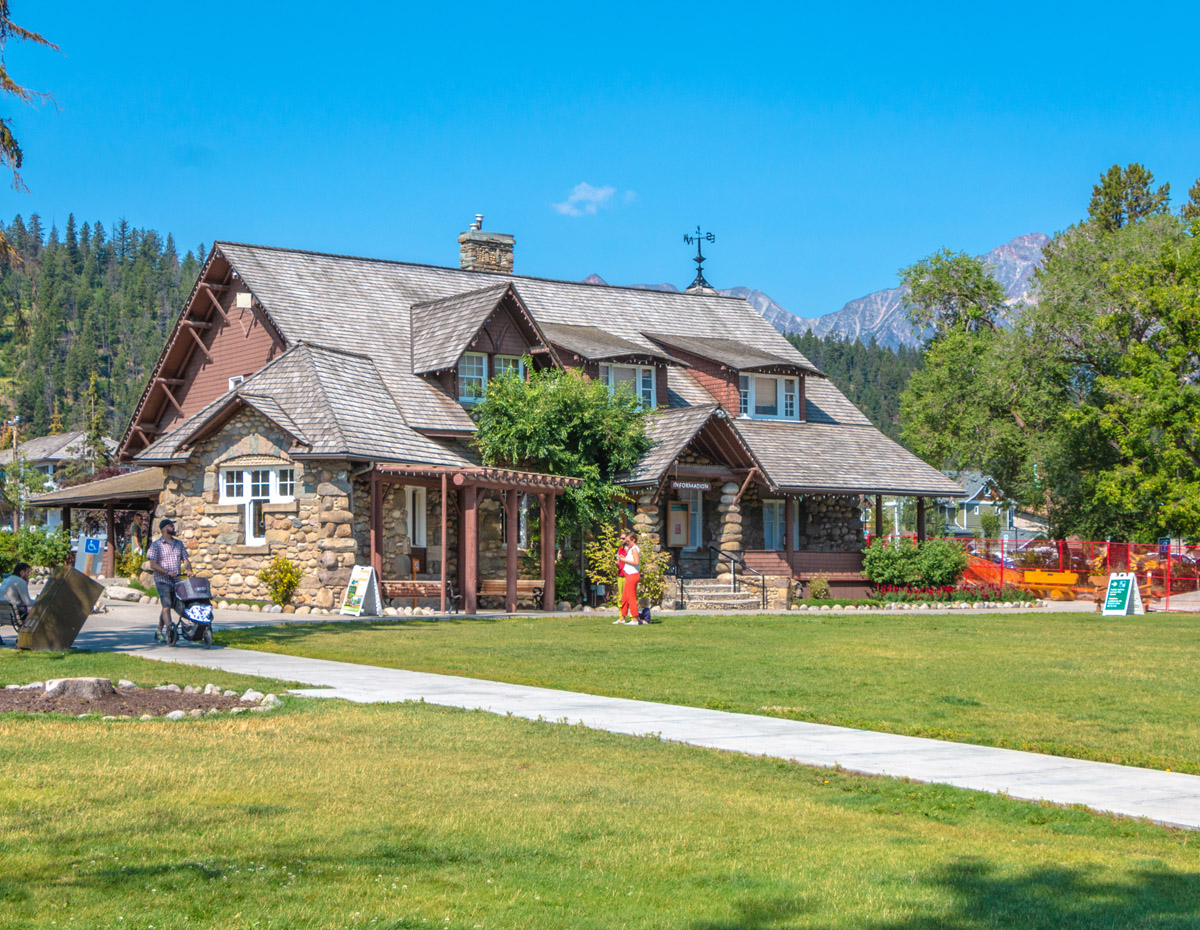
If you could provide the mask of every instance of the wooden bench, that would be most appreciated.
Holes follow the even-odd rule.
[[[544,579],[518,579],[516,585],[516,593],[518,598],[532,598],[539,601],[544,594],[545,584]],[[479,580],[478,587],[478,596],[506,597],[507,593],[507,578],[489,578]]]
[[[383,580],[381,585],[383,596],[390,599],[409,598],[435,599],[440,601],[442,594],[442,586],[440,581],[410,580]],[[461,595],[456,595],[451,583],[447,581],[446,598],[446,603],[452,611],[457,612],[458,608],[457,602],[461,600]]]

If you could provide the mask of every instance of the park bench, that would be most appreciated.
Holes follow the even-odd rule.
[[[516,585],[516,591],[518,598],[531,598],[537,601],[542,598],[545,587],[545,579],[518,579]],[[507,580],[503,578],[488,578],[479,580],[478,587],[478,596],[506,597],[507,592]]]
[[[0,626],[8,625],[13,627],[14,631],[19,633],[23,625],[22,621],[18,617],[12,604],[6,600],[0,600]]]
[[[390,599],[409,598],[435,599],[440,601],[442,593],[441,581],[415,580],[384,580],[381,584],[383,596]],[[455,594],[453,584],[448,581],[446,587],[446,602],[452,611],[457,612],[461,595]]]

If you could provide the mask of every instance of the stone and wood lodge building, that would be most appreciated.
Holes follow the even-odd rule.
[[[548,610],[554,607],[554,501],[573,480],[482,466],[472,445],[471,406],[490,378],[510,368],[568,366],[636,393],[651,410],[648,429],[654,444],[624,481],[636,506],[634,525],[654,545],[671,547],[683,577],[720,576],[734,558],[766,576],[793,580],[823,570],[844,587],[861,586],[862,496],[961,497],[962,489],[879,432],[821,373],[746,302],[701,288],[676,293],[541,279],[512,274],[513,237],[484,231],[479,221],[461,236],[459,269],[224,242],[215,243],[120,442],[122,459],[161,472],[161,490],[143,494],[158,516],[175,516],[195,563],[222,597],[263,597],[257,570],[280,553],[306,570],[294,602],[325,608],[339,603],[353,565],[373,563],[389,597],[427,596],[445,610],[447,593],[458,591],[469,613],[482,595],[496,594],[510,611],[532,589],[519,580],[526,512],[539,507],[542,551],[536,572]],[[88,506],[100,506],[103,481],[90,487]],[[45,505],[72,506],[66,498]]]

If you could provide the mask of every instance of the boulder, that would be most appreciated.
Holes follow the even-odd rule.
[[[264,694],[253,689],[249,689],[240,697],[240,701],[244,703],[255,703],[260,701],[264,698]]]
[[[182,689],[176,684],[173,683],[155,687],[155,690],[176,693],[182,693]]]
[[[124,679],[120,679],[117,684],[117,688],[125,690],[133,689],[135,690],[139,688],[134,682]]]
[[[105,598],[128,602],[138,602],[143,595],[142,592],[132,588],[118,585],[114,585],[106,588],[104,594]]]
[[[221,692],[222,696],[227,698],[232,697],[237,697],[237,693],[232,690],[225,690]]]
[[[269,706],[281,706],[283,702],[276,694],[268,694],[262,699],[261,704]]]
[[[116,693],[111,680],[106,678],[90,677],[75,678],[58,679],[47,681],[43,697],[52,698],[69,697],[88,701],[99,700]]]
[[[182,710],[174,710],[165,715],[165,718],[169,720],[182,720],[187,717],[187,713]]]

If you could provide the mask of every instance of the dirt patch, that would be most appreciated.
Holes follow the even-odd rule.
[[[83,700],[71,697],[44,698],[44,690],[0,690],[0,714],[24,714],[55,713],[71,715],[90,714],[114,716],[127,715],[137,717],[146,714],[161,716],[176,710],[189,711],[196,709],[206,711],[213,708],[226,712],[236,707],[249,708],[255,704],[240,702],[237,697],[224,697],[218,694],[188,693],[135,688],[119,688],[112,694],[96,700]]]

